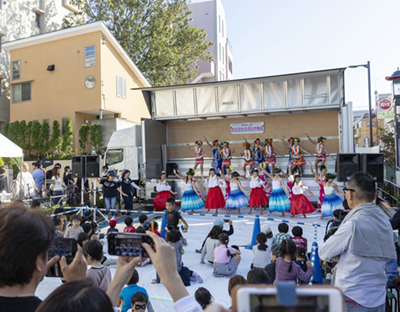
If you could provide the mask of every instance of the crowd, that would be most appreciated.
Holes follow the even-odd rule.
[[[186,242],[178,226],[180,221],[190,226],[175,209],[175,201],[171,197],[167,201],[167,238],[162,240],[156,221],[149,222],[146,215],[139,216],[140,226],[134,228],[132,217],[125,217],[125,233],[148,233],[155,245],[154,250],[147,244],[143,245],[151,259],[118,257],[116,271],[112,278],[103,250],[103,245],[96,235],[95,225],[83,223],[79,216],[71,216],[69,228],[64,216],[48,217],[44,211],[15,204],[0,207],[0,311],[86,311],[154,311],[147,291],[139,285],[139,266],[153,265],[155,269],[155,283],[163,283],[173,299],[175,311],[226,311],[223,307],[212,302],[218,301],[218,294],[212,294],[204,287],[199,287],[191,297],[185,287],[192,282],[203,283],[199,274],[189,269],[184,261],[183,247]],[[353,175],[344,190],[347,203],[351,210],[333,234],[319,249],[319,256],[324,261],[336,262],[332,284],[344,292],[347,311],[385,311],[386,288],[388,282],[387,263],[397,259],[391,223],[376,205],[375,183],[370,175],[361,172]],[[275,284],[281,281],[294,281],[298,284],[308,284],[315,271],[308,259],[308,242],[302,235],[302,227],[295,226],[290,229],[287,223],[278,224],[278,233],[273,234],[269,226],[264,224],[257,236],[257,244],[253,249],[253,261],[246,276],[236,275],[242,256],[239,247],[230,244],[229,236],[234,232],[232,221],[229,220],[229,230],[224,230],[225,221],[217,219],[207,235],[202,247],[198,250],[201,263],[210,266],[210,274],[216,278],[229,278],[227,293],[232,295],[232,290],[236,285],[251,284]],[[50,294],[43,302],[35,296],[36,287],[43,279],[49,267],[59,261],[65,283]],[[77,239],[80,246],[72,263],[68,264],[65,257],[48,259],[48,248],[56,235]],[[111,219],[108,233],[117,231],[117,220]],[[392,283],[400,286],[400,278],[394,276]]]

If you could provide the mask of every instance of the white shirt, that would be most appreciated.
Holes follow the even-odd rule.
[[[271,262],[270,255],[270,247],[268,246],[266,251],[260,250],[258,249],[258,245],[254,245],[256,246],[253,246],[253,251],[254,257],[253,262],[253,266],[257,268],[262,268],[264,269],[266,265],[267,265]]]
[[[26,171],[28,172],[20,172],[17,177],[17,180],[21,182],[23,187],[25,197],[26,196],[33,196],[35,195],[34,180],[30,172]]]
[[[352,232],[352,221],[348,221],[341,225],[335,234],[328,239],[319,249],[319,255],[322,261],[329,261],[334,257],[340,255],[340,259],[336,267],[334,282],[334,286],[340,288],[346,296],[352,299],[364,307],[371,308],[377,307],[385,303],[386,293],[386,287],[387,277],[385,271],[386,265],[386,261],[381,261],[355,255],[347,252]]]
[[[194,296],[190,296],[190,295],[181,299],[174,303],[174,308],[176,312],[201,312],[203,311],[199,303],[195,300]]]
[[[296,183],[294,183],[294,187],[293,185],[292,191],[294,195],[298,195],[303,194],[303,191],[307,189],[308,189],[308,187],[304,185],[300,186]]]
[[[156,187],[157,192],[166,191],[167,191],[171,190],[171,186],[165,184],[167,183],[163,182],[165,183],[160,182],[162,183],[158,183]]]
[[[217,176],[211,177],[210,175],[208,182],[208,187],[211,188],[219,186],[219,180]]]
[[[203,262],[205,257],[207,261],[213,262],[214,260],[214,251],[216,247],[220,246],[218,239],[213,239],[210,237],[209,236],[206,240],[205,244],[203,247],[202,252],[201,259]]]
[[[57,178],[53,176],[52,178],[55,182],[51,189],[54,191],[63,191],[62,182],[61,176]]]

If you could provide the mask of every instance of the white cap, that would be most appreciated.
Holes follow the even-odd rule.
[[[263,226],[262,224],[261,231],[262,232],[266,234],[272,233],[271,232],[271,228],[268,224],[264,224]]]

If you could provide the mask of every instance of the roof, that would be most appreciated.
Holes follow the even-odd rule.
[[[3,43],[2,46],[7,52],[17,49],[54,41],[94,32],[101,31],[103,34],[116,50],[118,53],[143,85],[145,87],[152,87],[148,81],[143,75],[137,66],[133,62],[129,56],[103,22],[99,21],[83,25],[76,26],[42,34]]]
[[[19,157],[23,157],[23,152],[21,148],[17,145],[4,136],[5,135],[0,134],[0,145],[3,147],[0,151],[0,157],[9,158]]]

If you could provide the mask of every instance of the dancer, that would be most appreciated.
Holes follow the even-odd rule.
[[[285,185],[284,186],[283,180],[280,176],[281,171],[280,167],[273,170],[273,176],[266,171],[264,171],[268,177],[270,177],[272,181],[272,191],[269,202],[269,209],[268,216],[275,211],[281,212],[281,216],[284,217],[285,215],[284,211],[290,210],[290,203],[288,199],[289,195]]]
[[[311,143],[315,145],[316,158],[315,163],[315,170],[317,174],[318,172],[318,166],[321,161],[321,166],[325,165],[326,159],[326,154],[328,154],[331,158],[335,160],[330,154],[327,150],[325,146],[325,141],[326,143],[327,139],[323,137],[319,137],[316,142],[311,139],[307,133],[305,133],[306,136]]]
[[[246,178],[250,178],[250,173],[254,165],[254,160],[252,151],[250,150],[251,144],[247,142],[243,142],[244,150],[242,154],[241,155],[244,159],[243,171]],[[249,171],[247,171],[247,166],[249,166]]]
[[[318,175],[318,172],[314,172],[313,167],[311,161],[310,164],[310,168],[313,175],[314,175],[316,179],[317,177],[319,182],[326,182],[326,178],[325,176],[328,168],[324,165],[319,166],[320,171],[320,175]],[[324,186],[321,184],[319,184],[320,189],[317,206],[318,208],[318,212],[321,212],[321,208],[323,200],[325,196],[324,190]]]
[[[292,147],[292,143],[293,137],[290,137],[287,141],[286,143],[285,138],[284,136],[281,140],[282,143],[286,148],[287,146],[289,154],[288,165],[291,164],[293,169]],[[287,168],[287,174],[289,174],[289,167],[288,167]]]
[[[241,212],[240,214],[240,208],[249,206],[249,201],[244,193],[250,193],[250,191],[246,191],[242,186],[239,180],[238,179],[240,175],[237,171],[235,171],[231,173],[232,177],[233,178],[228,178],[225,176],[222,177],[228,182],[229,180],[231,187],[231,191],[226,201],[227,214],[229,214],[232,208],[233,209],[237,209],[240,216]]]
[[[218,214],[218,209],[221,209],[225,207],[225,202],[223,194],[219,186],[219,180],[217,176],[214,168],[211,168],[207,186],[208,192],[206,200],[205,208],[207,209],[206,213],[207,213],[212,209],[216,209],[216,214]],[[200,184],[203,189],[207,189],[202,185]]]
[[[220,152],[220,154],[222,158],[222,173],[225,174],[226,172],[226,170],[225,169],[231,165],[231,152],[229,148],[229,143],[225,141],[222,143],[223,147]],[[235,150],[233,148],[232,152],[233,154]]]
[[[176,176],[184,181],[184,187],[185,191],[184,192],[181,203],[181,210],[187,210],[191,209],[192,213],[196,210],[204,208],[205,204],[201,198],[199,192],[196,188],[195,182],[193,178],[195,172],[191,169],[187,172],[185,177],[181,175],[179,170],[173,169],[173,172]]]
[[[212,142],[213,144],[212,146],[204,135],[204,137],[205,141],[211,149],[213,154],[213,160],[211,166],[213,168],[218,172],[221,170],[222,166],[222,158],[220,154],[221,148],[217,139]]]
[[[229,196],[231,192],[230,184],[230,180],[226,180],[225,177],[229,179],[232,178],[231,171],[233,168],[232,166],[228,166],[226,169],[226,175],[225,175],[220,171],[219,171],[221,178],[225,180],[226,186],[225,193],[225,197],[224,195],[225,201],[226,201]]]
[[[299,144],[300,142],[300,138],[296,137],[294,137],[292,141],[293,143],[292,148],[291,146],[292,151],[291,152],[293,160],[293,168],[297,167],[299,169],[300,175],[301,177],[303,174],[302,168],[301,166],[305,165],[305,161],[303,155],[303,153],[305,153],[309,155],[313,155],[307,151],[303,148],[301,148]],[[284,141],[284,136],[283,139]]]
[[[163,170],[158,181],[154,179],[151,180],[152,183],[157,183],[156,189],[158,193],[153,202],[154,210],[152,211],[162,211],[166,209],[166,200],[169,198],[173,198],[172,194],[173,195],[175,195],[178,193],[172,191],[170,186],[166,180],[166,175],[164,171]]]
[[[265,189],[264,187],[263,190],[263,191],[267,197],[269,203],[269,199],[272,191],[270,184],[267,179],[264,172],[263,168],[263,164],[261,162],[258,167],[259,175],[260,178],[262,182],[264,182]],[[264,210],[266,210],[266,206],[268,205],[264,205]]]
[[[258,138],[252,143],[253,147],[253,151],[254,163],[253,168],[258,168],[258,164],[261,163],[263,163],[263,156],[264,146],[263,148],[260,144],[260,139]],[[244,139],[247,144],[248,142],[246,138],[245,137]]]
[[[276,155],[283,157],[282,156],[284,155],[279,154],[274,147],[272,143],[273,141],[273,139],[272,138],[268,139],[265,139],[266,145],[264,148],[265,154],[265,163],[267,168],[270,163],[271,165],[272,173],[275,168],[276,160]]]
[[[325,197],[322,203],[321,210],[321,221],[325,217],[329,217],[333,218],[333,211],[337,209],[344,210],[343,206],[343,202],[341,198],[335,194],[335,189],[339,193],[343,194],[345,193],[337,188],[340,187],[345,187],[334,183],[333,182],[336,177],[336,174],[326,173],[325,178],[326,176],[327,182],[319,182],[316,175],[315,182],[319,184],[324,186]]]
[[[288,174],[286,174],[282,171],[281,171],[283,176],[286,178],[287,182],[287,187],[289,195],[288,200],[289,198],[289,202],[291,202],[293,194],[292,189],[293,187],[294,177],[297,173],[298,175],[298,168],[292,169],[292,164],[289,163],[288,166]],[[278,163],[277,166],[280,170],[281,169]]]
[[[293,188],[292,190],[293,194],[293,198],[292,198],[290,211],[292,215],[291,214],[291,218],[294,218],[296,214],[303,214],[304,218],[306,218],[306,213],[311,213],[315,211],[315,208],[308,199],[308,198],[303,195],[304,190],[312,196],[314,194],[309,191],[307,186],[306,186],[302,183],[301,178],[299,174],[296,174],[294,180]]]
[[[209,157],[203,152],[202,147],[202,141],[196,141],[195,144],[194,148],[191,148],[188,143],[187,145],[190,151],[194,150],[195,152],[195,159],[194,172],[196,172],[196,169],[199,164],[200,166],[201,176],[203,176],[203,166],[204,160],[203,156]]]
[[[265,194],[262,190],[264,187],[266,191],[267,190],[264,184],[264,183],[260,178],[258,174],[258,169],[254,169],[252,175],[250,183],[251,192],[250,197],[250,203],[249,201],[250,210],[249,214],[251,214],[254,206],[254,208],[259,207],[261,216],[263,214],[262,210],[262,206],[263,206],[267,205],[269,201],[266,195]]]

